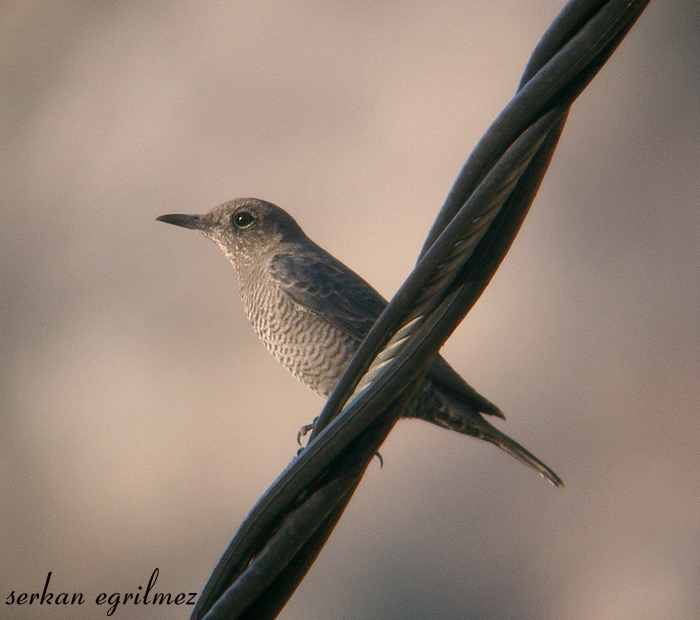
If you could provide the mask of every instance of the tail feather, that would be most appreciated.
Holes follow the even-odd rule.
[[[534,470],[547,480],[557,487],[563,487],[565,482],[550,468],[517,442],[484,420],[485,427],[481,438],[497,446],[518,460]]]
[[[490,423],[479,412],[472,400],[451,390],[439,387],[430,381],[425,381],[414,396],[403,415],[419,418],[449,429],[487,441],[497,446],[533,470],[557,487],[561,487],[565,484],[556,473],[526,449]]]

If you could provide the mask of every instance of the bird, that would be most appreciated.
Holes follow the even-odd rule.
[[[237,277],[243,308],[255,332],[275,358],[303,383],[324,397],[329,396],[364,338],[387,304],[386,300],[365,280],[310,239],[291,215],[277,205],[255,198],[236,198],[199,215],[175,213],[159,216],[156,220],[197,231],[216,243],[231,263]],[[506,419],[501,410],[469,385],[441,356],[437,355],[424,378],[406,406],[402,417],[423,419],[436,425],[484,440],[497,446],[535,471],[558,488],[564,483],[555,472],[527,450],[488,421],[485,415]]]

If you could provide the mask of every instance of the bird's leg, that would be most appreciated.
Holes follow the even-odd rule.
[[[307,435],[314,427],[318,419],[317,415],[310,424],[306,424],[301,427],[298,432],[297,437],[297,441],[300,446],[297,452],[297,457],[303,450],[305,446],[302,446],[301,439]],[[379,452],[376,452],[375,455],[378,460],[380,464],[380,468],[383,468],[384,463],[383,458]]]
[[[310,424],[306,424],[301,427],[298,432],[297,437],[297,441],[300,446],[302,445],[301,440],[304,437],[313,429],[318,419],[317,415]]]

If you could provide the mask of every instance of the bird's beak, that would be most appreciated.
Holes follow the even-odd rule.
[[[208,228],[208,223],[199,215],[175,214],[166,214],[156,218],[156,220],[182,227],[203,231]]]

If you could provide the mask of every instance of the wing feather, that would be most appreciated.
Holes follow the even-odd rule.
[[[293,251],[277,253],[271,260],[268,269],[270,275],[276,283],[295,303],[320,316],[337,328],[351,335],[359,341],[363,340],[387,304],[386,300],[362,278],[317,245],[313,252],[295,247]],[[438,355],[427,375],[437,386],[446,388],[476,406],[479,411],[504,418],[501,410],[471,387],[442,357]]]
[[[361,341],[366,335],[387,304],[380,294],[359,276],[328,254],[318,251],[312,252],[279,253],[271,261],[268,268],[270,274],[280,288],[296,303],[322,317],[330,323]]]

